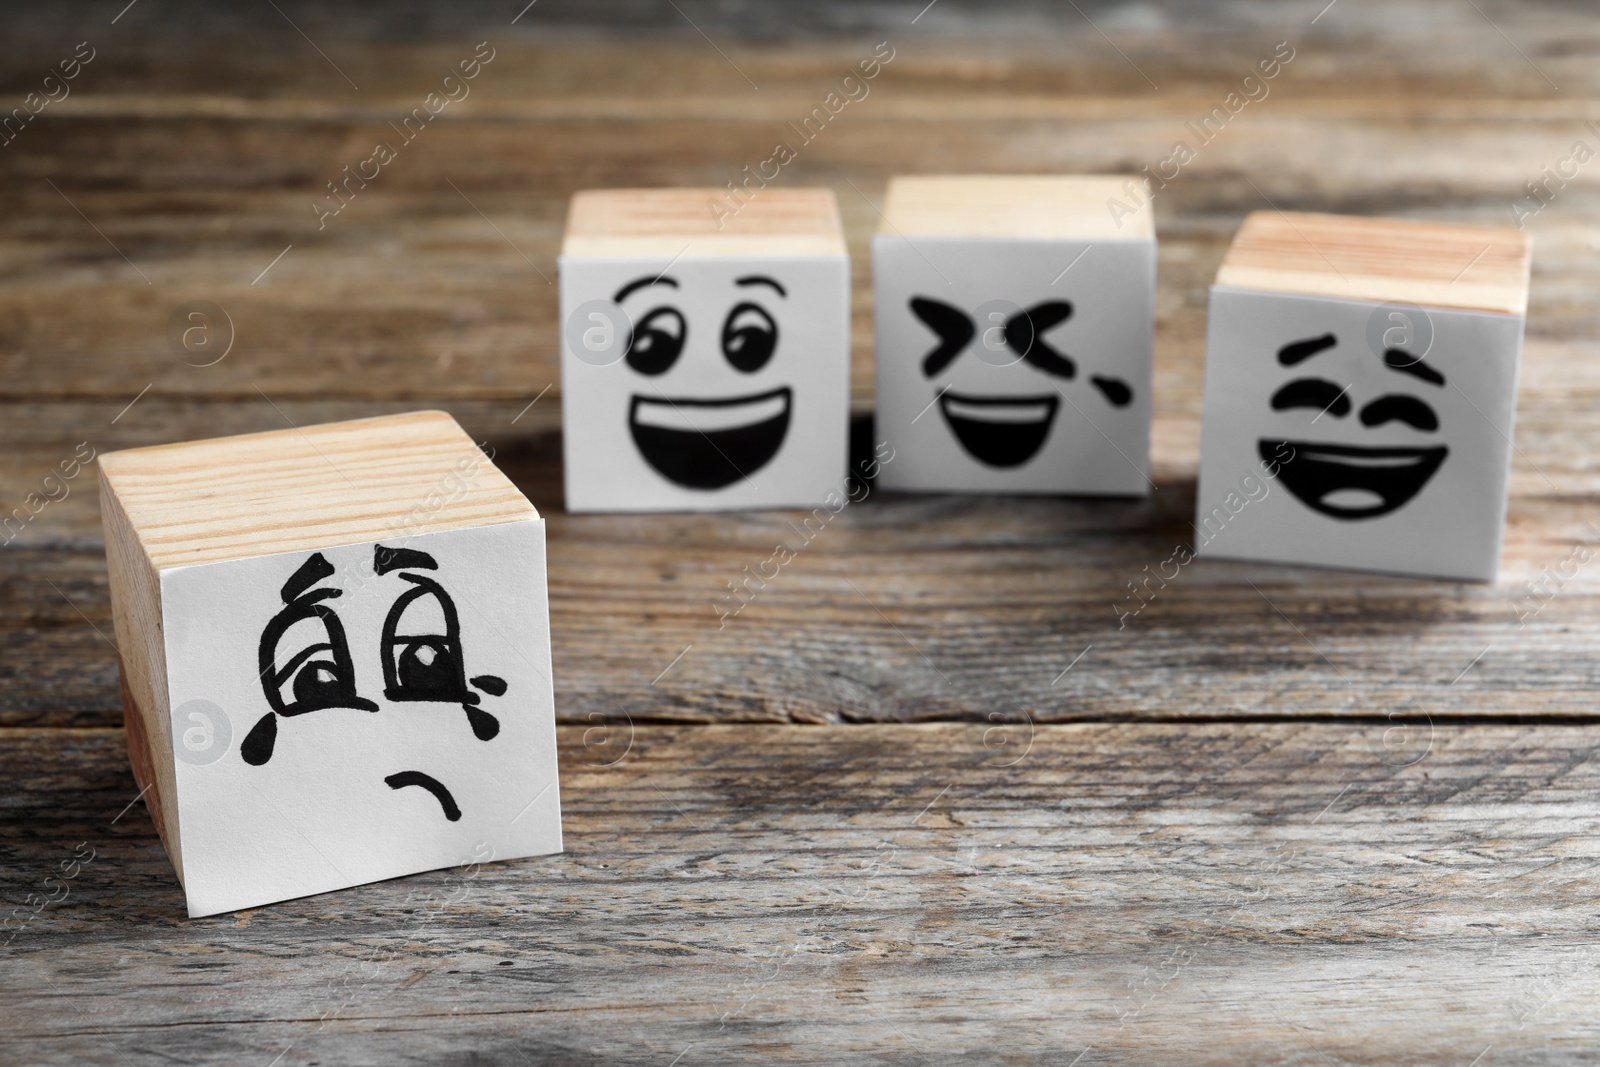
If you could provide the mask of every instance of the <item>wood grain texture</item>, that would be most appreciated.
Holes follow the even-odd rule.
[[[1526,314],[1531,250],[1529,235],[1518,229],[1294,212],[1256,211],[1245,218],[1217,273],[1217,285],[1370,301],[1391,301],[1519,315]]]
[[[743,187],[740,200],[723,188],[585,190],[573,196],[561,247],[562,256],[591,257],[666,257],[669,263],[678,257],[767,255],[840,256],[847,254],[837,202],[831,189],[767,189],[758,176]]]
[[[569,723],[625,714],[640,720],[891,721],[1028,715],[1038,720],[1287,716],[1592,717],[1600,670],[1590,650],[1600,606],[1600,571],[1577,555],[1597,543],[1590,493],[1540,492],[1538,470],[1574,485],[1587,476],[1553,466],[1517,471],[1502,581],[1494,587],[1201,560],[1136,597],[1127,583],[1144,581],[1187,538],[1194,507],[1193,475],[1158,462],[1156,492],[1145,502],[873,495],[826,521],[792,511],[730,516],[572,516],[561,512],[558,436],[489,436],[498,463],[547,518],[557,714]],[[78,530],[77,493],[43,511],[19,541],[0,550],[0,589],[9,589],[14,610],[4,615],[6,723],[118,724],[114,649],[84,621],[111,633],[103,557],[92,527]],[[795,560],[762,586],[778,542],[802,548]],[[1570,398],[1559,403],[1579,425],[1596,417]]]
[[[0,102],[13,106],[86,37],[97,58],[0,156],[0,516],[52,494],[0,556],[0,727],[0,774],[0,896],[8,910],[57,893],[80,843],[96,857],[0,952],[0,1061],[32,1063],[714,1063],[1583,1064],[1596,1048],[1593,922],[1600,568],[1578,558],[1600,535],[1600,364],[1594,330],[1600,170],[1586,167],[1525,223],[1535,242],[1504,574],[1494,588],[1198,561],[1119,627],[1129,589],[1190,534],[1207,292],[1239,223],[1253,210],[1325,212],[1501,226],[1578,139],[1600,144],[1600,13],[1568,2],[1118,3],[758,4],[541,1],[510,23],[524,5],[138,3],[122,13],[85,0],[19,10],[0,35]],[[885,40],[895,59],[783,172],[778,188],[832,188],[853,262],[855,447],[871,451],[871,240],[893,174],[1134,172],[1155,164],[1284,40],[1296,57],[1154,200],[1159,262],[1151,498],[1130,502],[870,496],[806,539],[803,515],[568,517],[561,504],[554,264],[571,194],[586,188],[725,186]],[[124,755],[94,473],[53,489],[42,482],[82,441],[101,451],[401,412],[423,406],[449,411],[547,517],[568,855],[415,877],[229,917],[189,922]],[[320,230],[312,204],[483,40],[498,51],[472,87]],[[197,298],[225,308],[237,343],[222,363],[192,367],[168,346],[169,317]],[[778,539],[808,540],[798,559],[721,626],[729,584],[760,568]]]
[[[1028,175],[903,175],[890,178],[883,199],[883,215],[876,234],[905,236],[1081,239],[1085,240],[1152,239],[1155,235],[1149,184],[1142,176]],[[1123,209],[1114,215],[1108,207],[1114,200]]]
[[[120,505],[120,516],[152,571],[285,552],[301,551],[539,518],[537,512],[452,418],[438,410],[314,425],[100,454],[102,494]]]
[[[76,853],[95,857],[64,883],[66,896],[43,907],[4,950],[0,1055],[13,1063],[1070,1063],[1080,1064],[1586,1063],[1600,1038],[1591,903],[1600,817],[1600,731],[1592,727],[1426,727],[1396,737],[1385,728],[1306,724],[1082,725],[1001,732],[978,725],[562,729],[562,789],[569,851],[562,856],[444,871],[217,918],[189,920],[145,813],[137,806],[116,731],[7,731],[0,751],[7,898],[60,895],[59,883],[39,884]]]

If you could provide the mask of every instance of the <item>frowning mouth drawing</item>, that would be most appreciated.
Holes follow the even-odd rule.
[[[629,424],[632,437],[642,457],[661,475],[686,488],[711,490],[726,487],[760,470],[778,453],[788,433],[792,407],[792,388],[785,386],[766,392],[739,397],[708,400],[704,399],[633,396],[630,407]]]
[[[938,397],[940,410],[954,434],[968,452],[983,463],[1002,468],[1016,467],[1026,462],[1039,452],[1048,436],[1059,407],[1060,397],[1053,394],[1022,396],[982,396],[959,394],[947,390]]]
[[[384,781],[391,789],[396,790],[413,786],[425,789],[438,800],[443,814],[448,821],[459,821],[462,814],[453,796],[446,786],[431,776],[419,771],[409,770],[387,776]]]
[[[1438,470],[1448,455],[1448,447],[1367,447],[1262,439],[1257,444],[1262,461],[1279,464],[1281,481],[1297,499],[1315,511],[1334,518],[1350,520],[1378,517],[1395,511],[1417,495]],[[1285,454],[1293,457],[1285,462],[1278,458]]]

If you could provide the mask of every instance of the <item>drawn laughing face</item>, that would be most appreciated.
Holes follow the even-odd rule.
[[[1450,454],[1446,446],[1373,447],[1346,443],[1261,438],[1257,444],[1262,460],[1281,464],[1281,481],[1299,501],[1321,514],[1343,521],[1373,518],[1394,512],[1418,495]],[[1356,411],[1350,385],[1308,375],[1290,380],[1273,394],[1269,403],[1274,411],[1305,410],[1313,424],[1326,415],[1341,421]],[[1398,422],[1423,435],[1436,433],[1440,423],[1433,407],[1420,397],[1407,393],[1386,393],[1363,404],[1358,413],[1361,426],[1370,429]],[[1440,390],[1446,385],[1444,375],[1404,349],[1387,348],[1380,359],[1387,369]],[[1333,333],[1287,343],[1278,351],[1278,363],[1293,368],[1339,344]]]
[[[503,678],[486,674],[468,678],[459,617],[454,600],[437,578],[421,572],[438,570],[438,564],[428,552],[375,546],[375,578],[395,583],[394,597],[375,646],[356,644],[364,665],[374,653],[382,671],[356,670],[356,658],[334,602],[344,591],[319,585],[336,572],[322,553],[313,553],[284,583],[279,593],[284,606],[265,626],[258,645],[259,680],[269,711],[259,719],[240,745],[244,762],[261,767],[274,757],[280,720],[339,709],[379,714],[380,722],[385,706],[371,697],[380,695],[387,704],[421,703],[439,705],[440,714],[464,711],[463,735],[468,728],[479,742],[491,741],[501,732],[499,719],[483,707],[479,692],[500,698],[508,689]],[[435,777],[415,768],[399,768],[382,779],[393,791],[416,785],[434,795],[445,819],[458,822],[462,813],[449,787]],[[381,692],[371,689],[379,675],[383,681]]]
[[[785,385],[757,392],[719,392],[714,395],[668,396],[656,388],[631,395],[628,422],[632,439],[641,456],[655,471],[677,485],[694,490],[718,490],[752,475],[773,460],[787,438],[793,403],[793,387]],[[781,340],[777,315],[789,294],[783,284],[763,273],[734,277],[720,322],[689,322],[675,298],[681,283],[664,273],[637,278],[621,287],[612,299],[627,311],[633,326],[624,357],[628,367],[647,383],[667,373],[682,359],[718,360],[731,369],[728,388],[736,391],[742,377],[757,374],[773,360]],[[689,345],[701,330],[715,331],[716,348]]]
[[[930,380],[942,375],[977,338],[996,367],[1024,362],[1031,371],[1048,376],[1044,381],[1030,375],[1018,379],[1018,384],[1039,390],[1026,393],[988,394],[956,393],[947,384],[936,393],[936,401],[949,428],[968,454],[990,467],[1015,469],[1036,456],[1045,444],[1064,396],[1053,380],[1070,381],[1077,377],[1077,362],[1045,339],[1045,334],[1072,317],[1072,303],[1053,299],[1013,313],[987,311],[984,333],[979,336],[972,316],[949,304],[924,296],[913,296],[909,307],[918,320],[936,335],[938,343],[921,361],[922,374]],[[1120,378],[1091,374],[1090,381],[1106,403],[1117,409],[1127,408],[1135,397],[1130,386]]]

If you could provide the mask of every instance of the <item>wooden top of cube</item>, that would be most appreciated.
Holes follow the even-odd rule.
[[[780,256],[842,256],[848,254],[836,200],[832,190],[815,188],[752,188],[747,201],[738,209],[725,188],[691,188],[582,191],[572,197],[561,255],[579,257],[647,257],[767,255]],[[728,209],[724,215],[712,212],[714,202]]]
[[[1374,218],[1262,211],[1249,214],[1235,237],[1216,278],[1216,284],[1241,288],[1525,315],[1531,255],[1530,236],[1515,229]]]
[[[1153,213],[1147,183],[1142,177],[1106,176],[994,175],[895,176],[889,182],[879,234],[913,236],[956,236],[1101,240],[1154,238]],[[1129,208],[1131,213],[1112,213],[1113,198]],[[1127,187],[1130,180],[1139,194],[1138,207]]]
[[[420,412],[120,451],[99,456],[103,487],[123,509],[155,569],[305,550],[537,518],[536,510],[447,413]]]

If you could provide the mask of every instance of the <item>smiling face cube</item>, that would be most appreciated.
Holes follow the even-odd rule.
[[[1497,575],[1504,524],[1518,367],[1526,302],[1529,248],[1525,235],[1511,230],[1325,216],[1258,213],[1247,218],[1220,271],[1210,299],[1196,543],[1202,555],[1489,581]]]
[[[878,436],[896,450],[880,477],[883,487],[900,490],[1141,495],[1149,490],[1147,477],[1156,249],[1148,192],[1141,181],[1106,177],[896,177],[889,185],[882,224],[873,241]]]
[[[733,216],[715,190],[588,191],[574,197],[561,259],[563,434],[567,508],[572,511],[699,510],[815,506],[844,488],[849,408],[849,265],[833,196],[827,190],[762,190]]]
[[[561,851],[542,523],[532,507],[446,414],[421,413],[103,455],[103,504],[131,759],[195,915],[212,914],[435,868]]]

